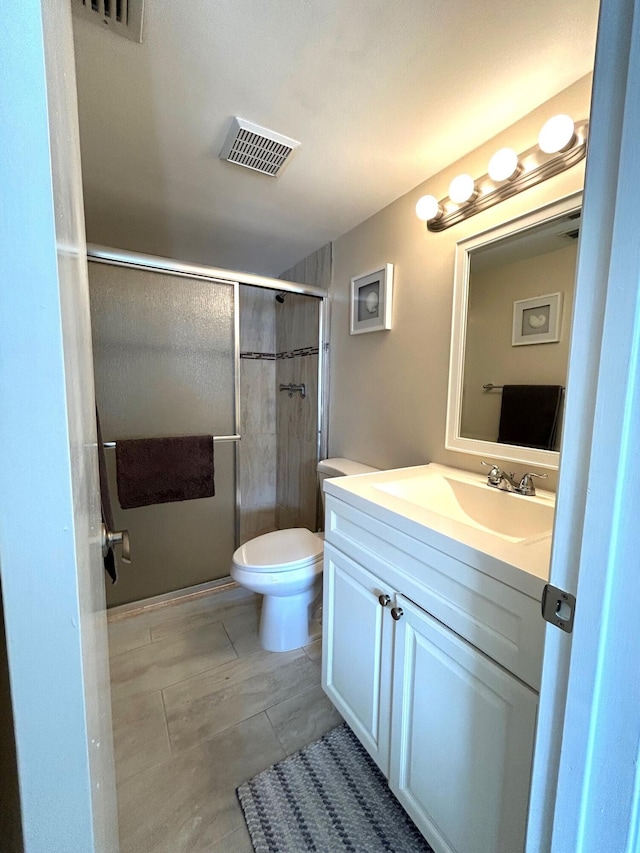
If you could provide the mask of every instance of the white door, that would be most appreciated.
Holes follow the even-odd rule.
[[[327,694],[386,776],[389,771],[389,730],[390,718],[393,623],[389,616],[389,607],[393,601],[394,593],[374,575],[326,543],[324,561],[323,644],[322,683]]]
[[[637,675],[640,644],[637,615],[640,608],[639,532],[640,424],[640,175],[637,135],[640,124],[640,2],[636,0],[602,0],[598,37],[577,278],[577,285],[551,576],[554,584],[578,595],[573,635],[547,627],[527,848],[528,853],[555,851],[634,851],[640,849],[638,746],[640,739],[640,683]]]
[[[109,853],[118,850],[104,602],[104,579],[100,550],[96,440],[87,279],[70,4],[42,0],[0,4],[1,33],[0,90],[3,127],[0,160],[0,254],[3,272],[0,293],[0,448],[0,567],[21,808],[21,828],[26,852],[73,851]]]
[[[398,607],[403,611],[396,625],[394,660],[390,786],[437,853],[522,853],[524,843],[538,694],[406,598],[398,595]]]

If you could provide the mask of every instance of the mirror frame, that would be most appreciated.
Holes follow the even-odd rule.
[[[471,254],[474,250],[527,230],[533,226],[580,209],[582,205],[582,191],[578,191],[520,216],[457,242],[455,257],[452,321],[445,444],[446,449],[484,457],[489,461],[494,459],[557,470],[559,463],[559,452],[466,438],[460,435],[468,297]]]

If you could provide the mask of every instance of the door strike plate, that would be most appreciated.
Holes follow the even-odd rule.
[[[576,600],[575,596],[550,584],[546,584],[544,588],[541,601],[542,609],[542,615],[545,620],[568,633],[572,633],[575,612]]]

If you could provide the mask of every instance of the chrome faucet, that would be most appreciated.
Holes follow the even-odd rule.
[[[548,475],[546,474],[540,474],[532,472],[528,472],[523,475],[520,481],[517,491],[521,494],[527,496],[535,496],[535,488],[531,478],[535,478],[546,479]]]
[[[502,469],[495,463],[488,463],[482,460],[481,464],[490,468],[487,479],[487,484],[492,487],[501,490],[520,494],[526,496],[535,496],[535,488],[532,481],[532,477],[546,479],[548,475],[531,472],[525,473],[518,481],[514,472],[508,473]]]
[[[490,468],[487,479],[487,484],[500,490],[511,492],[516,492],[518,489],[515,479],[515,474],[512,472],[509,474],[502,469],[495,463],[488,463],[482,460],[481,464]]]

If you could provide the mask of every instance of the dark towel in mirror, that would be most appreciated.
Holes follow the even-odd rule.
[[[127,509],[161,503],[209,497],[215,495],[213,440],[212,435],[162,438],[116,440],[116,461],[118,494],[121,507]]]
[[[505,385],[503,389],[499,429],[498,443],[526,446],[538,449],[553,450],[555,442],[563,391],[563,387],[556,385]]]
[[[115,529],[111,503],[105,454],[101,430],[98,410],[96,409],[97,442],[101,507],[102,522],[106,526],[107,530],[112,531]],[[117,571],[115,557],[113,550],[110,546],[106,554],[103,558],[104,568],[114,584],[117,580]]]

